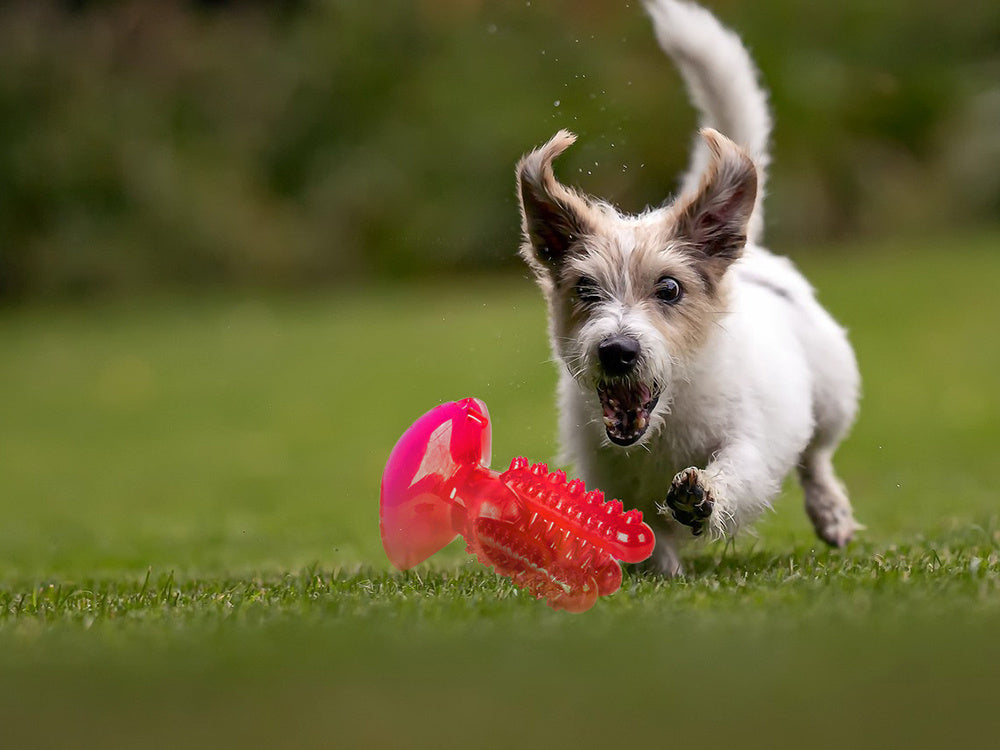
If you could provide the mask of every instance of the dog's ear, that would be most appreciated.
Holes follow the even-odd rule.
[[[710,153],[709,165],[695,194],[679,199],[676,229],[677,236],[689,244],[710,275],[717,280],[729,265],[741,255],[747,240],[747,225],[755,204],[757,188],[757,172],[755,164],[745,151],[728,138],[713,129],[705,128],[701,132]]]
[[[552,168],[553,160],[575,142],[576,136],[565,130],[561,130],[544,145],[523,157],[517,167],[518,189],[521,212],[523,241],[520,254],[537,270],[556,268],[568,256],[579,239],[591,230],[587,216],[591,205],[582,195],[558,182]]]

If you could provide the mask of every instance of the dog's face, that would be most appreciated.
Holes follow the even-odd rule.
[[[566,130],[521,160],[518,170],[523,236],[521,254],[531,266],[547,300],[554,354],[587,394],[595,416],[601,415],[609,442],[626,447],[640,442],[651,427],[657,428],[669,412],[673,387],[725,304],[724,273],[745,247],[747,225],[756,195],[756,167],[744,151],[713,130],[703,132],[712,157],[697,193],[678,198],[672,205],[637,216],[624,216],[607,203],[596,201],[558,183],[551,168],[552,160],[576,140]]]

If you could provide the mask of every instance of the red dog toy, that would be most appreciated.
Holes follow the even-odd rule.
[[[515,458],[505,473],[490,471],[491,435],[488,410],[481,400],[470,398],[440,405],[419,418],[400,438],[387,461],[381,485],[380,524],[383,544],[390,561],[400,570],[408,569],[434,554],[459,535],[465,537],[468,553],[555,608],[579,613],[592,607],[597,597],[617,592],[623,577],[617,560],[639,563],[653,553],[654,535],[638,510],[625,511],[618,499],[606,503],[600,490],[586,492],[582,480],[568,481],[563,471],[549,472],[545,464],[529,465],[525,458]]]

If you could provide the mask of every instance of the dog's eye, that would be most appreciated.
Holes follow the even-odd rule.
[[[600,303],[603,298],[599,287],[596,281],[589,277],[583,276],[577,282],[575,288],[575,293],[579,301],[585,305],[590,305]]]
[[[675,278],[668,276],[664,276],[658,282],[656,288],[656,295],[659,300],[668,304],[675,304],[681,299],[683,292],[681,285]]]

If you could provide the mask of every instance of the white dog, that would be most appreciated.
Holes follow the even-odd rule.
[[[702,7],[673,0],[647,0],[659,42],[676,63],[701,114],[703,126],[678,198],[668,205],[633,216],[557,182],[551,161],[576,139],[565,130],[522,159],[517,168],[523,231],[522,255],[532,269],[548,303],[551,346],[560,366],[559,395],[562,456],[587,483],[644,510],[658,532],[654,563],[666,575],[681,573],[678,541],[692,534],[730,535],[769,506],[787,474],[796,467],[804,490],[806,509],[820,538],[832,545],[844,546],[859,527],[832,465],[832,454],[855,418],[859,385],[856,361],[844,331],[817,302],[811,287],[789,261],[760,248],[763,220],[761,201],[771,123],[766,100],[753,64],[741,41]]]

